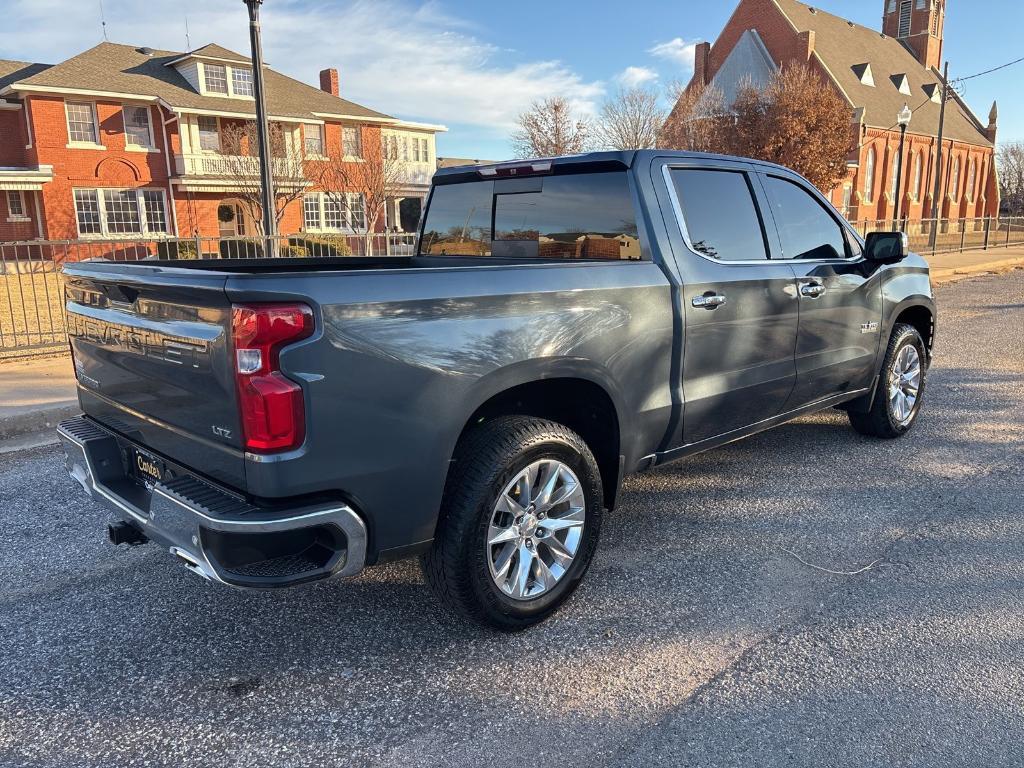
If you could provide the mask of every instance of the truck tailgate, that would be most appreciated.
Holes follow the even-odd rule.
[[[244,460],[231,353],[231,304],[224,291],[225,276],[192,270],[150,267],[144,264],[93,263],[67,264],[64,269],[67,325],[78,380],[81,405],[86,414],[148,449],[236,488],[245,488]]]

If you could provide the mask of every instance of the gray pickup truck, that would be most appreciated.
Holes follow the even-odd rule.
[[[824,408],[840,407],[859,433],[891,439],[909,431],[920,410],[934,332],[935,311],[927,265],[898,233],[879,233],[863,241],[812,185],[786,168],[737,158],[648,150],[447,169],[436,173],[413,257],[372,258],[91,262],[65,265],[67,321],[83,416],[60,424],[70,475],[120,519],[108,528],[114,543],[156,542],[200,577],[241,588],[281,587],[354,574],[375,563],[419,554],[428,583],[443,600],[474,619],[504,629],[523,628],[548,616],[577,586],[593,557],[603,514],[614,507],[623,476],[720,445]]]

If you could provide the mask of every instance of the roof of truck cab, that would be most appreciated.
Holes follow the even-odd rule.
[[[510,160],[476,165],[439,168],[435,173],[435,180],[454,181],[457,176],[464,180],[480,176],[484,169],[496,167],[523,166],[535,163],[550,163],[564,172],[576,167],[581,169],[597,166],[610,166],[621,165],[623,170],[631,168],[638,163],[655,157],[664,158],[692,159],[710,161],[729,161],[749,163],[762,167],[793,172],[784,166],[760,160],[744,157],[678,150],[652,149],[643,150],[600,151],[553,157],[541,157]]]

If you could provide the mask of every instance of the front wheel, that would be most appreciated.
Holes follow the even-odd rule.
[[[883,363],[880,378],[871,409],[865,413],[848,412],[853,428],[862,434],[882,438],[895,438],[903,435],[912,427],[919,413],[924,393],[928,358],[928,351],[920,334],[915,327],[908,324],[897,324],[892,332]]]
[[[523,416],[508,416],[475,426],[460,442],[446,488],[434,544],[422,559],[426,580],[442,601],[478,622],[504,630],[523,629],[546,618],[573,592],[589,566],[597,543],[603,503],[600,473],[590,449],[579,436],[559,423]]]

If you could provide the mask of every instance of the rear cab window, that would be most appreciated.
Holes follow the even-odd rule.
[[[425,217],[419,255],[470,256],[490,256],[502,258],[636,260],[642,258],[636,215],[627,173],[621,171],[497,179],[441,184],[434,186]]]

